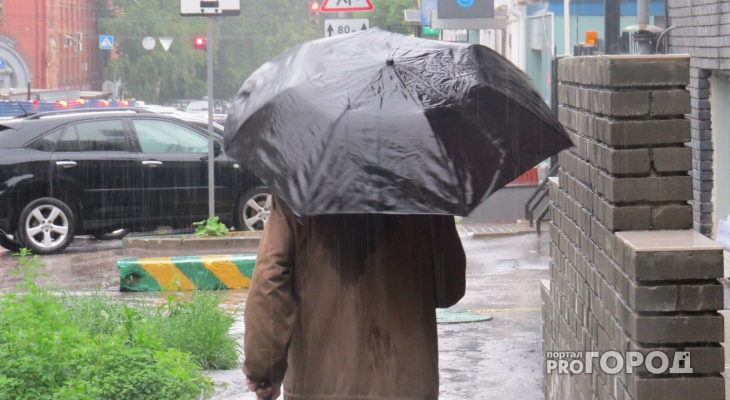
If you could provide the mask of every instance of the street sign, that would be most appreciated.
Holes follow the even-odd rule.
[[[324,35],[326,37],[331,37],[349,34],[369,29],[369,19],[326,19],[324,25],[325,30]]]
[[[102,49],[112,50],[113,48],[114,41],[114,37],[111,35],[100,35],[99,42],[99,48]]]
[[[323,12],[342,12],[365,11],[371,11],[374,9],[373,5],[370,0],[324,0],[320,9],[322,13]]]
[[[155,38],[147,36],[149,37],[145,37],[142,41],[143,48],[147,50],[152,50],[156,47],[156,43]]]
[[[181,7],[180,16],[235,16],[240,15],[240,0],[181,0]]]
[[[174,39],[174,37],[159,37],[159,40],[163,47],[165,51],[168,51]]]
[[[494,18],[494,0],[439,0],[437,8],[439,19],[463,19],[486,18]]]

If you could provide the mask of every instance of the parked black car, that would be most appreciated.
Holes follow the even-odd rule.
[[[121,230],[148,231],[160,226],[189,229],[193,222],[208,218],[208,137],[204,129],[176,118],[142,110],[94,109],[41,113],[28,117],[0,121],[0,245],[12,250],[25,246],[38,255],[62,252],[77,234],[90,234],[100,238],[108,238]],[[271,192],[258,179],[225,154],[221,140],[215,139],[215,212],[225,224],[243,230],[263,229],[268,213]]]

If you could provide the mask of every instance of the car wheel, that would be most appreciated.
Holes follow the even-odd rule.
[[[17,243],[12,241],[6,237],[4,235],[0,234],[0,247],[2,247],[11,252],[14,253],[18,252],[20,249],[20,245]]]
[[[119,229],[109,232],[95,232],[91,234],[95,239],[107,241],[112,240],[116,240],[124,238],[129,232],[129,230],[123,228]]]
[[[272,195],[271,191],[263,187],[259,187],[249,191],[240,197],[238,205],[236,208],[235,221],[234,221],[236,229],[241,230],[256,231],[264,229],[271,209]]]
[[[27,205],[20,214],[18,230],[18,238],[22,246],[26,247],[38,255],[59,253],[66,249],[72,241],[74,234],[75,218],[70,208],[63,202],[53,198],[40,198]]]

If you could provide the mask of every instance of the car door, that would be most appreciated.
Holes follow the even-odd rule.
[[[172,226],[188,227],[194,222],[208,217],[208,139],[206,135],[185,123],[166,119],[130,117],[136,139],[143,168],[144,184],[149,203],[154,211],[171,222]],[[215,197],[226,196],[227,189],[217,184]],[[220,167],[216,162],[216,172],[219,173]],[[216,198],[216,203],[223,199]]]
[[[143,190],[141,179],[142,173],[138,156],[133,147],[122,118],[88,120],[67,125],[62,136],[57,143],[51,158],[52,182],[51,193],[62,192],[75,195],[79,203],[79,209],[75,211],[84,222],[84,228],[87,232],[109,227],[116,228],[131,227],[148,217],[141,197]]]

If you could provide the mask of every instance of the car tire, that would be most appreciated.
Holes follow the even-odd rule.
[[[6,237],[4,235],[0,234],[0,247],[4,248],[12,253],[17,253],[20,249],[21,248],[19,244],[15,242],[12,241]]]
[[[122,228],[123,229],[119,229],[109,232],[95,232],[91,234],[95,239],[104,241],[117,240],[124,238],[128,234],[130,230]]]
[[[40,198],[29,203],[23,210],[20,215],[17,229],[20,246],[28,248],[34,254],[42,255],[59,253],[64,251],[69,246],[73,240],[75,229],[75,217],[70,208],[60,200],[52,198]]]
[[[234,224],[237,230],[256,231],[263,230],[267,221],[271,207],[272,193],[268,188],[262,187],[257,187],[247,192],[240,196],[235,212]]]

